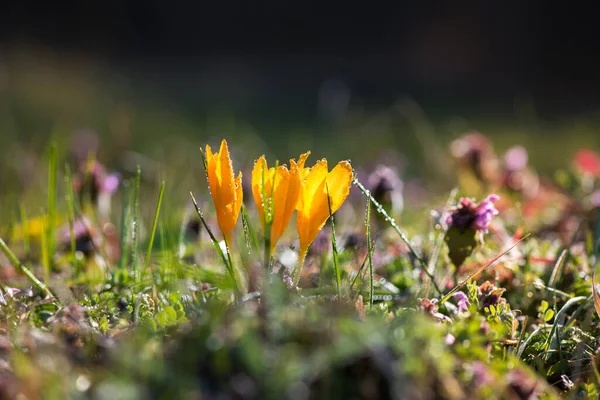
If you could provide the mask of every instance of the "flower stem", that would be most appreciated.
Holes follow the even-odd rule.
[[[299,257],[293,276],[293,283],[296,288],[298,286],[306,256],[307,254],[307,248],[302,248],[301,246],[299,253]]]
[[[264,268],[268,271],[270,266],[271,254],[271,237],[270,233],[271,229],[271,225],[267,224],[265,227],[264,231]]]
[[[237,302],[241,297],[241,290],[238,284],[235,269],[233,265],[233,261],[232,261],[230,249],[231,237],[224,236],[224,239],[226,248],[227,258],[227,263],[226,265],[229,273],[232,280],[234,291],[234,295]]]

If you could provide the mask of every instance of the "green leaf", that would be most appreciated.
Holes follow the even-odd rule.
[[[545,322],[549,322],[553,318],[555,313],[554,310],[550,309],[548,310],[547,310],[544,316],[544,320]]]

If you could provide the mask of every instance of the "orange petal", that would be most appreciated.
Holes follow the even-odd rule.
[[[224,138],[221,143],[219,154],[219,164],[217,170],[217,176],[219,179],[222,201],[226,204],[232,204],[234,200],[234,174],[231,160],[226,140]]]
[[[297,226],[300,242],[301,251],[305,251],[315,238],[324,223],[328,214],[328,211],[325,216],[325,220],[322,221],[323,207],[324,202],[326,203],[325,185],[328,172],[327,167],[327,161],[324,159],[317,162],[311,170],[303,184],[302,191],[297,207]]]
[[[222,203],[220,197],[219,181],[218,181],[216,169],[216,161],[214,156],[209,145],[206,146],[207,154],[206,165],[207,175],[209,187],[213,201],[217,210],[219,209]]]
[[[236,180],[234,177],[233,168],[226,140],[222,140],[219,152],[214,154],[210,146],[206,145],[206,163],[209,185],[211,193],[216,210],[218,224],[228,244],[236,224],[242,202],[241,172]]]
[[[307,158],[310,156],[311,152],[309,151],[307,151],[307,152],[300,155],[297,164],[299,169],[303,169]]]
[[[298,164],[297,164],[300,171],[300,175],[302,179],[305,179],[310,171],[310,168],[306,168],[304,167],[306,160],[309,156],[312,153],[309,151],[299,156]]]
[[[273,217],[270,235],[271,245],[271,250],[272,250],[284,231],[287,221],[284,221],[285,217],[285,203],[290,181],[290,174],[286,166],[279,166],[276,172],[272,198],[273,204]]]
[[[288,174],[288,181],[287,186],[284,191],[283,188],[278,188],[278,193],[276,194],[275,209],[276,219],[278,222],[277,228],[275,228],[275,223],[272,232],[272,237],[271,250],[273,250],[277,242],[284,232],[289,222],[301,195],[302,183],[300,175],[300,171],[294,161],[290,159],[291,169]]]
[[[262,193],[263,195],[263,179],[267,179],[268,171],[268,167],[264,155],[255,161],[255,163],[252,172],[252,189],[253,195],[263,228],[264,228],[264,215]]]
[[[328,172],[327,163],[327,159],[322,159],[315,164],[311,169],[306,178],[303,184],[301,200],[298,203],[297,209],[300,211],[309,209],[312,198],[320,185],[326,178]]]
[[[242,178],[242,173],[240,171],[235,181],[235,202],[232,219],[233,224],[232,231],[236,224],[243,202]]]
[[[353,169],[348,161],[341,161],[336,166],[328,175],[326,179],[331,206],[331,212],[334,213],[338,210],[347,197],[349,193],[353,175]]]

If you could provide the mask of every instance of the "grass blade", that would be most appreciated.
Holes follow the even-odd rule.
[[[121,253],[119,263],[119,268],[126,268],[129,251],[129,227],[130,211],[132,207],[132,203],[133,199],[129,189],[129,181],[123,182],[122,202],[121,225],[120,245],[121,249]]]
[[[226,257],[222,250],[219,242],[214,235],[212,231],[206,222],[203,214],[200,210],[198,206],[197,202],[192,192],[190,194],[193,204],[198,215],[199,216],[204,227],[208,233],[212,242],[214,246],[221,258],[228,272],[233,283],[236,299],[239,299],[240,295],[240,291],[237,284],[237,280],[235,276],[235,272],[232,265],[230,256]]]
[[[150,238],[148,245],[147,255],[145,265],[145,269],[147,270],[150,264],[150,259],[156,233],[161,206],[165,188],[165,181],[162,181],[159,192],[153,223]]]
[[[32,283],[36,287],[43,292],[45,296],[53,296],[51,291],[46,284],[40,281],[33,273],[33,272],[20,262],[16,256],[10,249],[2,238],[0,238],[0,249],[6,256],[14,266],[24,274]]]
[[[401,239],[407,246],[411,253],[420,264],[421,267],[428,276],[437,292],[441,295],[443,293],[437,284],[432,274],[428,270],[426,264],[409,239],[406,234],[402,231],[393,218],[389,216],[381,204],[376,201],[365,187],[354,177],[352,183],[359,188],[367,198],[375,207],[376,211],[382,215],[387,223],[394,229]]]
[[[372,310],[373,305],[374,291],[374,282],[373,261],[372,257],[374,248],[371,238],[371,202],[367,199],[366,220],[366,231],[367,249],[368,253],[367,255],[368,259],[369,273],[369,294],[370,292],[369,301],[369,310]]]
[[[134,273],[137,271],[137,261],[136,257],[137,251],[138,230],[139,208],[139,197],[141,177],[141,169],[139,164],[136,171],[136,177],[135,182],[133,204],[133,210],[131,224],[131,253],[130,258],[132,269]]]
[[[69,164],[65,164],[65,178],[67,210],[67,215],[69,227],[70,241],[70,246],[72,258],[72,263],[74,270],[74,274],[78,275],[80,271],[78,269],[77,265],[78,265],[76,253],[76,240],[74,228],[75,216],[75,210],[73,188],[72,179],[72,175],[71,170]]]
[[[47,252],[50,264],[55,251],[55,234],[56,212],[57,184],[57,146],[54,141],[50,146],[48,179],[47,216],[48,216],[46,230],[46,247],[45,251]]]
[[[42,258],[42,262],[44,278],[43,278],[46,285],[49,281],[51,265],[51,256],[49,246],[48,244],[49,240],[49,232],[48,227],[49,223],[47,214],[42,216],[41,244]]]
[[[248,215],[247,210],[244,204],[242,204],[241,209],[243,229],[246,242],[246,245],[249,251],[253,245],[257,254],[260,254],[260,246],[257,234],[253,227],[251,223]]]
[[[551,275],[548,282],[547,286],[553,288],[556,282],[557,278],[563,267],[568,253],[567,249],[562,250],[562,251],[555,264]]]
[[[544,347],[547,348],[546,355],[545,359],[548,360],[550,356],[551,352],[549,347],[552,339],[556,333],[555,332],[557,331],[559,322],[568,309],[580,302],[588,300],[588,297],[584,296],[580,296],[569,299],[556,314],[554,317],[554,322],[549,333],[545,343]]]
[[[517,351],[516,356],[519,360],[520,358],[521,360],[522,354],[531,340],[536,336],[543,330],[547,328],[545,326],[541,326],[536,329],[528,336],[526,340],[522,342]]]
[[[368,255],[366,256],[365,256],[358,270],[351,283],[349,290],[352,292],[357,281],[360,276],[361,275],[364,268],[367,264],[368,259]],[[356,295],[354,298],[355,301],[359,294],[360,296],[360,287],[359,289],[356,293]]]
[[[333,257],[334,269],[336,280],[337,291],[338,301],[341,301],[341,274],[339,266],[339,258],[335,234],[335,227],[334,218],[331,207],[331,201],[329,193],[328,186],[326,185],[328,203],[330,224],[331,226],[331,238]]]

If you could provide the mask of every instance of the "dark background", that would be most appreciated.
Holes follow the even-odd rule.
[[[307,118],[315,113],[315,98],[325,81],[351,91],[353,100],[366,107],[391,104],[399,94],[409,94],[428,110],[443,108],[453,110],[474,109],[509,113],[518,97],[534,102],[539,113],[548,117],[596,109],[600,103],[598,93],[600,89],[596,15],[593,7],[564,2],[532,1],[374,2],[340,1],[170,1],[114,0],[90,1],[2,1],[0,8],[0,49],[44,48],[51,51],[58,57],[89,57],[130,79],[151,82],[161,93],[184,105],[189,102],[230,108],[251,116],[268,110],[292,118]]]

